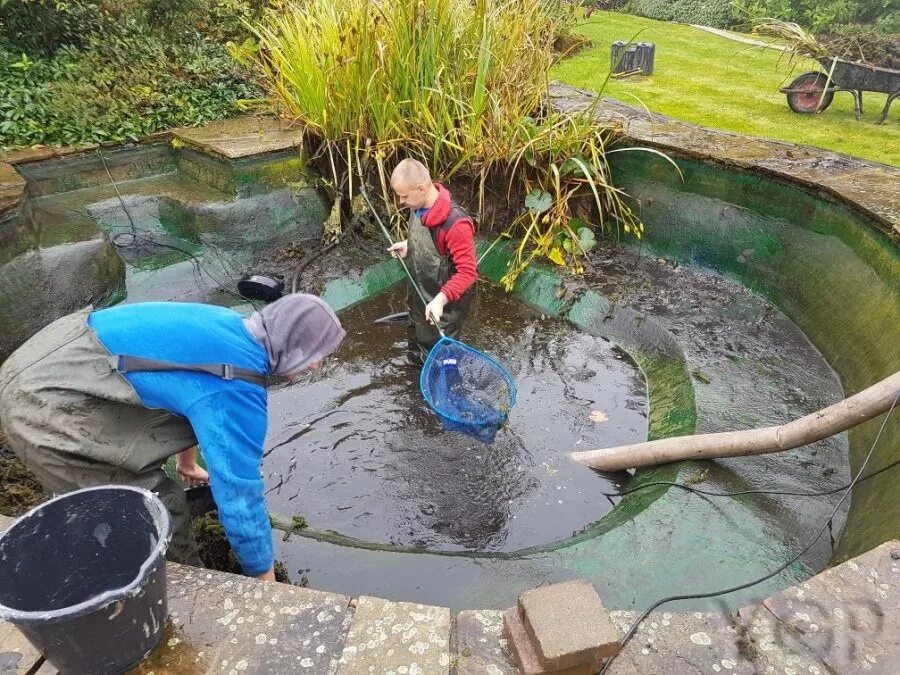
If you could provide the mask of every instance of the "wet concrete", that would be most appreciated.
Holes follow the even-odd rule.
[[[260,261],[272,259],[289,244],[318,242],[325,213],[321,195],[299,179],[305,175],[295,152],[251,159],[234,164],[210,158],[201,171],[179,172],[174,149],[166,143],[104,152],[105,166],[96,152],[16,167],[27,180],[27,194],[16,219],[0,228],[0,243],[6,257],[57,246],[64,257],[71,248],[96,239],[106,239],[127,265],[119,265],[116,298],[104,287],[90,294],[77,307],[91,301],[99,305],[125,298],[130,302],[153,300],[195,301],[229,305],[245,312],[253,307],[236,293],[236,282]],[[5,275],[2,281],[10,297],[20,297],[23,289],[11,287],[16,275]],[[42,272],[40,289],[54,279]],[[41,315],[34,320],[42,326],[48,321]],[[17,344],[29,336],[14,335]],[[226,182],[227,192],[219,189]]]
[[[444,429],[425,404],[418,387],[418,370],[405,363],[405,325],[384,326],[372,324],[375,319],[405,308],[405,295],[402,287],[345,312],[342,317],[348,339],[313,382],[270,392],[270,431],[264,463],[269,509],[284,514],[302,514],[310,525],[365,540],[426,549],[509,551],[554,541],[599,519],[614,503],[600,493],[615,493],[628,475],[599,475],[568,460],[567,453],[577,449],[634,441],[647,437],[646,388],[641,374],[626,354],[607,341],[579,332],[565,322],[541,316],[496,288],[483,283],[464,338],[472,345],[488,351],[507,365],[517,382],[519,398],[507,424],[490,445]],[[278,555],[289,563],[308,567],[287,542],[279,546]]]
[[[844,394],[837,375],[798,327],[770,304],[741,285],[722,276],[635,251],[626,251],[607,243],[591,254],[592,265],[583,282],[620,303],[646,313],[676,337],[694,381],[698,434],[730,431],[782,424],[842,400]],[[729,458],[703,463],[701,488],[724,492],[757,489],[802,492],[828,491],[849,484],[851,477],[847,459],[849,444],[846,432],[794,450],[754,457]],[[782,495],[758,495],[742,499],[754,502],[780,540],[802,545],[817,530],[839,496],[797,497]],[[824,566],[833,553],[832,542],[825,536],[805,559],[813,570]],[[846,503],[833,522],[834,537],[840,530],[848,507]]]

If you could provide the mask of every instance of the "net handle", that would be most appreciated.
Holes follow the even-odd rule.
[[[371,213],[376,220],[383,234],[392,247],[395,243],[392,239],[389,232],[370,201],[365,188],[360,185],[360,193],[365,201]],[[422,302],[424,307],[427,307],[428,303],[418,284],[414,280],[403,258],[398,255],[395,257],[400,263],[404,270],[412,286]],[[435,322],[434,325],[442,338],[446,336],[439,324]]]

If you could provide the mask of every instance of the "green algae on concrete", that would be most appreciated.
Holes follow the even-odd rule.
[[[733,276],[748,287],[764,295],[797,324],[839,374],[846,395],[854,394],[900,369],[900,248],[881,229],[849,208],[782,181],[677,156],[684,178],[683,185],[668,163],[643,153],[620,153],[612,160],[615,181],[636,199],[647,227],[645,246],[676,260],[704,265]],[[842,560],[900,535],[900,483],[888,471],[857,487],[835,557]],[[900,457],[900,415],[895,414],[887,425],[868,471],[875,471]],[[884,418],[858,426],[850,432],[852,470],[858,470]]]
[[[33,198],[95,187],[107,186],[112,182],[121,183],[175,172],[177,167],[169,145],[164,143],[102,150],[102,159],[99,151],[81,153],[49,161],[33,162],[16,166],[17,171],[28,181],[28,195]]]
[[[337,312],[342,311],[379,293],[386,290],[406,277],[400,264],[396,260],[390,259],[376,264],[368,268],[356,279],[347,278],[335,279],[327,283],[322,294],[323,299]]]
[[[291,188],[298,192],[316,185],[315,177],[309,172],[298,151],[291,150],[244,158],[227,160],[195,150],[190,147],[180,147],[176,150],[178,167],[181,172],[199,182],[236,197],[248,197],[283,188]]]

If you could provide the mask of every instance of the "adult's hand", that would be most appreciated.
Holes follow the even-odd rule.
[[[196,448],[191,448],[183,451],[176,456],[176,470],[179,476],[186,485],[194,485],[209,482],[209,473],[196,462]]]
[[[276,581],[275,576],[274,567],[255,578],[266,581]]]

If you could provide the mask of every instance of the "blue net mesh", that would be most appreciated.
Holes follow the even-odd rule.
[[[491,442],[500,426],[504,423],[517,398],[514,380],[505,368],[492,358],[455,339],[444,337],[431,350],[423,367],[420,378],[420,387],[425,400],[437,414],[446,428],[471,435],[485,442]]]

